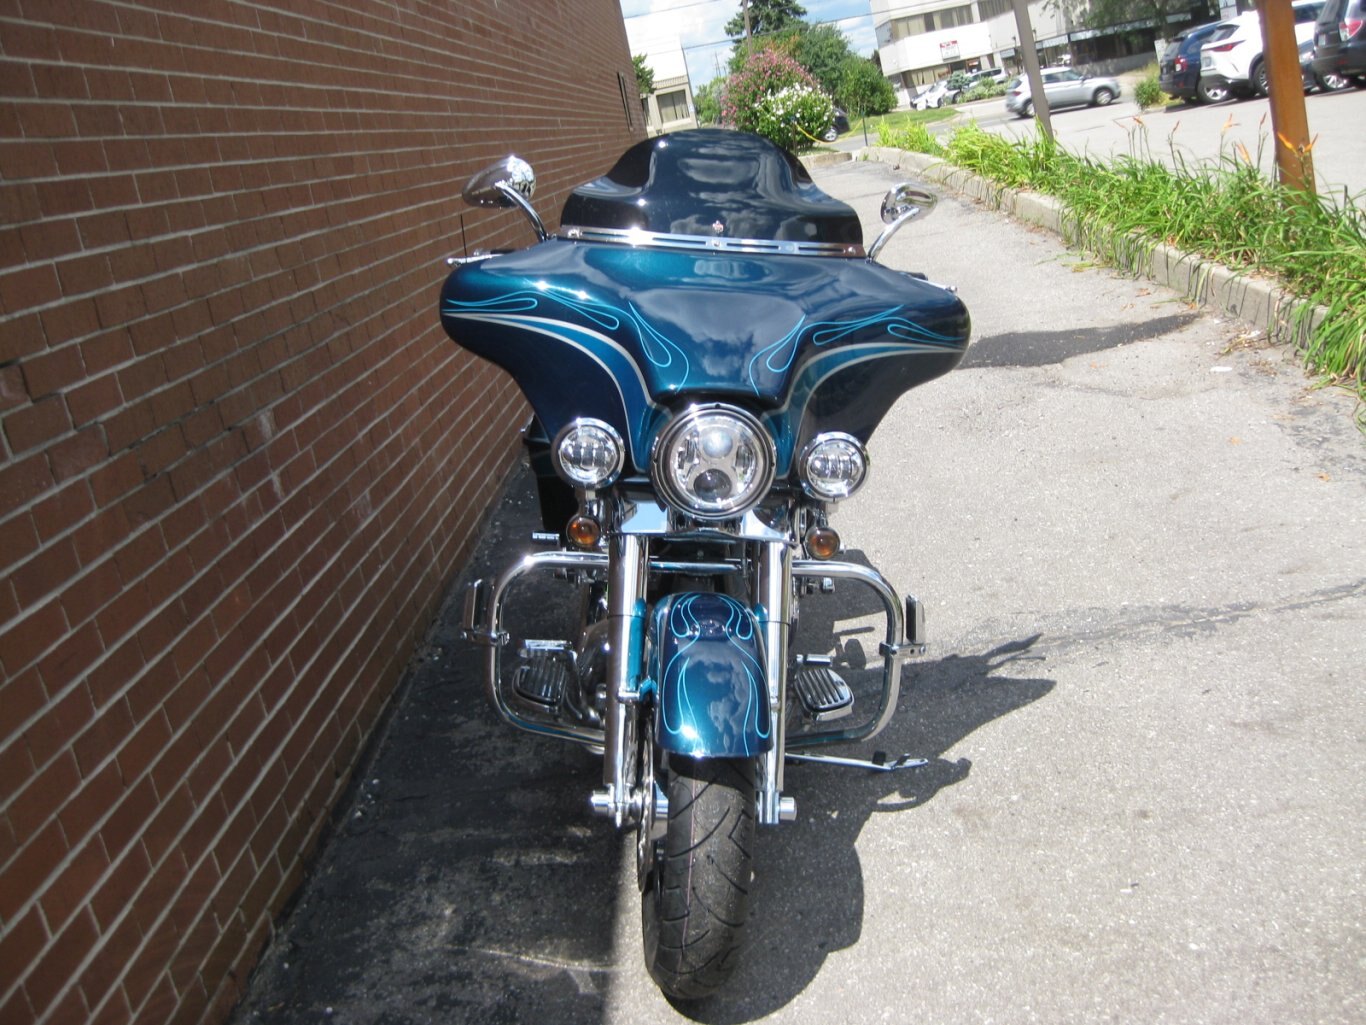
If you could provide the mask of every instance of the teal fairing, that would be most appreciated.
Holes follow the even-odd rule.
[[[770,710],[765,687],[765,672],[758,625],[752,613],[741,603],[720,593],[686,593],[670,594],[656,605],[650,626],[648,677],[656,692],[656,741],[662,749],[694,757],[751,757],[771,749],[773,742]]]
[[[574,417],[595,417],[613,425],[628,443],[630,463],[638,473],[647,471],[651,440],[671,411],[690,398],[729,401],[752,409],[772,431],[778,450],[778,474],[785,477],[802,445],[821,430],[842,430],[865,441],[890,406],[906,391],[952,369],[962,357],[968,340],[969,317],[959,298],[942,287],[860,258],[704,253],[552,238],[531,248],[457,266],[442,292],[441,315],[446,332],[460,345],[506,369],[517,380],[550,438]]]

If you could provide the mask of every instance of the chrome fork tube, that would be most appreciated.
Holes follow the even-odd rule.
[[[609,641],[607,715],[605,745],[604,782],[607,786],[612,815],[618,827],[623,826],[629,811],[634,783],[635,733],[634,722],[640,695],[640,672],[643,646],[645,598],[648,575],[648,540],[641,535],[615,534],[609,540],[608,629]]]
[[[763,824],[773,824],[795,817],[795,806],[791,799],[782,799],[786,739],[785,739],[788,643],[792,614],[792,550],[785,541],[763,542],[759,557],[756,584],[757,613],[763,633],[768,691],[774,745],[760,760],[757,801],[758,821]]]

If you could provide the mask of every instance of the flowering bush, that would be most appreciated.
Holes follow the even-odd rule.
[[[764,136],[780,146],[795,150],[813,145],[833,122],[834,112],[833,103],[819,88],[813,77],[788,55],[774,50],[758,50],[747,58],[742,69],[728,79],[721,101],[722,122]]]

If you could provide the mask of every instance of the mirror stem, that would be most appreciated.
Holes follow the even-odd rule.
[[[520,208],[530,221],[540,241],[545,241],[549,236],[540,217],[528,199],[508,182],[500,181],[494,187],[513,204]]]

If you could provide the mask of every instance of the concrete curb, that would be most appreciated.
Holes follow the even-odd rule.
[[[1078,245],[1113,260],[1119,269],[1180,292],[1193,303],[1244,321],[1266,332],[1269,338],[1303,347],[1328,314],[1326,308],[1310,303],[1274,283],[1232,269],[1224,265],[1132,233],[1120,236],[1087,230],[1062,202],[1052,197],[1005,187],[928,155],[886,147],[866,147],[849,157],[876,161],[912,171],[916,175],[1055,233],[1071,245]]]

